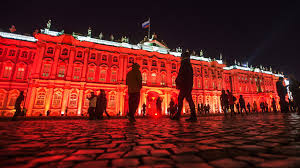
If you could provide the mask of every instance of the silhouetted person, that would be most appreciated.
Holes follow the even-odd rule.
[[[265,107],[264,102],[261,102],[260,104],[261,112],[265,112]]]
[[[244,111],[247,115],[248,113],[246,109],[245,101],[243,97],[243,95],[240,95],[239,101],[240,107],[240,112],[242,113],[244,109]]]
[[[176,88],[180,90],[178,97],[178,110],[173,119],[179,120],[181,115],[181,113],[183,106],[183,102],[184,98],[186,99],[189,104],[189,106],[191,110],[191,115],[189,119],[185,119],[188,121],[196,121],[197,119],[195,109],[195,105],[193,101],[192,97],[193,79],[193,70],[192,66],[190,62],[190,54],[187,50],[186,52],[182,53],[181,58],[181,65],[179,70],[178,75],[175,81],[176,83]]]
[[[146,111],[146,105],[147,104],[143,103],[142,108],[143,117],[145,117]]]
[[[240,105],[238,101],[235,105],[236,105],[237,113],[240,114]]]
[[[285,97],[287,93],[286,85],[285,87],[283,84],[283,77],[279,77],[279,79],[276,83],[276,87],[278,95],[280,98],[280,102],[279,102],[281,110],[281,112],[287,112],[288,108],[287,110],[287,103],[285,99]]]
[[[95,94],[93,93],[95,92],[91,92],[91,93],[90,97],[87,97],[87,98],[89,101],[89,105],[88,112],[90,121],[91,120],[96,119],[96,113],[95,113],[97,102],[97,98]]]
[[[277,110],[275,98],[272,98],[272,104],[273,112],[277,112]]]
[[[158,97],[156,101],[156,105],[157,113],[160,117],[162,114],[162,104],[161,106],[162,102],[162,101],[160,97]]]
[[[231,111],[231,115],[235,114],[234,107],[234,103],[235,105],[234,101],[235,103],[236,99],[232,94],[232,92],[231,92],[228,90],[227,89],[228,100],[230,111]]]
[[[175,108],[175,104],[173,99],[172,97],[169,105],[170,111],[170,117],[174,117],[173,116],[176,110]]]
[[[129,121],[134,122],[135,120],[134,116],[138,107],[140,99],[140,91],[142,87],[142,76],[140,70],[139,71],[140,65],[136,63],[133,63],[131,71],[129,71],[126,77],[126,85],[128,86],[129,102],[129,110],[128,117]]]
[[[96,118],[99,119],[103,119],[103,114],[105,111],[105,115],[106,114],[108,118],[110,118],[109,113],[108,115],[106,108],[107,110],[107,100],[106,96],[105,91],[104,89],[100,89],[100,93],[97,97],[96,112],[95,111],[96,115]]]
[[[206,113],[209,114],[210,112],[210,105],[208,103],[206,106]]]
[[[264,103],[265,111],[266,112],[268,112],[268,103],[266,102]]]
[[[249,102],[248,101],[247,107],[249,114],[251,111],[251,107]]]
[[[300,112],[300,82],[296,80],[294,76],[291,75],[289,78],[290,80],[289,90],[291,91],[294,103],[295,111],[298,109],[298,112]]]
[[[50,116],[51,111],[49,110],[47,110],[47,116]]]
[[[19,95],[16,100],[15,105],[15,110],[16,110],[12,118],[12,120],[16,120],[17,116],[20,116],[21,114],[21,104],[24,100],[24,91],[21,91]]]
[[[200,104],[198,104],[197,109],[198,114],[200,115],[201,113],[201,109]]]
[[[66,106],[65,115],[66,117],[68,114],[68,108]]]
[[[200,113],[202,113],[200,114],[205,113],[205,106],[202,102],[201,104],[200,111],[201,109]]]
[[[222,90],[222,93],[220,97],[221,104],[222,110],[225,116],[227,114],[228,104],[228,96],[225,91],[226,90]]]

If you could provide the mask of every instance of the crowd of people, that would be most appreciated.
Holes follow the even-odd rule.
[[[188,121],[197,121],[195,104],[192,99],[193,79],[193,69],[190,60],[190,53],[187,51],[182,53],[181,58],[181,64],[176,81],[176,87],[179,91],[177,105],[172,98],[168,109],[171,120],[179,120],[181,116],[181,112],[183,107],[183,100],[186,99],[190,108],[190,118],[186,119]],[[260,102],[259,106],[261,112],[267,112],[271,111],[275,112],[279,111],[283,112],[294,111],[300,111],[300,83],[292,76],[290,76],[290,85],[284,85],[282,76],[276,83],[276,87],[279,98],[280,109],[277,109],[276,101],[273,97],[271,105],[270,107],[266,101]],[[142,87],[142,77],[139,64],[133,62],[132,69],[127,73],[126,80],[126,84],[128,88],[129,101],[128,102],[129,110],[127,114],[129,121],[134,122],[135,120],[135,114],[139,105],[140,97],[140,91]],[[231,115],[255,112],[259,112],[258,106],[255,100],[252,105],[248,102],[247,105],[244,98],[241,94],[238,99],[228,90],[222,90],[222,93],[220,97],[221,107],[224,114],[226,115],[230,112]],[[105,90],[101,89],[98,97],[93,91],[87,98],[89,101],[88,115],[90,120],[103,119],[103,113],[110,117],[106,110],[107,104],[107,99],[105,94]],[[26,114],[26,110],[24,107],[22,112],[21,110],[21,104],[24,100],[23,90],[15,101],[15,107],[16,111],[12,119],[15,120],[17,116],[24,116],[24,110]],[[209,114],[210,110],[210,104],[198,104],[197,108],[198,114]],[[162,114],[162,100],[159,96],[156,101],[156,106],[157,114]],[[286,101],[287,91],[288,86],[293,96],[293,100]],[[142,104],[142,113],[144,117],[146,114],[146,104]],[[50,115],[50,109],[47,115]]]

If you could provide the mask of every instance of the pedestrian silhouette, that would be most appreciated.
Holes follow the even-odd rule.
[[[236,100],[235,96],[232,95],[232,91],[231,93],[228,89],[227,92],[228,98],[229,108],[231,112],[231,115],[235,114],[234,108],[234,104],[236,103],[234,103]]]
[[[277,110],[275,98],[272,98],[272,106],[273,112],[277,112]]]
[[[145,117],[146,111],[146,104],[144,102],[142,106],[143,117]]]
[[[280,99],[280,103],[279,101],[281,112],[286,112],[288,111],[287,107],[287,103],[285,99],[285,97],[287,93],[286,85],[285,87],[283,84],[283,77],[279,77],[279,79],[276,83],[276,87],[278,95]]]
[[[128,86],[129,102],[129,110],[128,117],[129,121],[134,122],[135,120],[134,116],[138,107],[140,99],[140,91],[142,87],[142,76],[140,70],[139,71],[140,65],[136,63],[133,63],[132,68],[127,74],[126,79],[126,85]]]
[[[242,113],[244,109],[244,111],[247,115],[248,113],[246,109],[245,101],[243,97],[243,95],[240,95],[239,101],[240,107],[240,112]]]
[[[89,101],[89,107],[88,109],[89,119],[92,120],[96,119],[95,108],[96,110],[97,99],[96,94],[95,96],[94,92],[91,92],[91,95],[88,97],[87,98]]]
[[[160,117],[162,114],[162,104],[161,106],[162,102],[162,101],[160,97],[158,96],[157,100],[156,101],[156,105],[157,113]]]
[[[24,100],[24,91],[21,91],[19,95],[16,100],[15,105],[15,110],[16,110],[12,118],[12,120],[16,120],[17,116],[20,116],[21,114],[21,104]]]
[[[170,107],[169,106],[170,110],[170,116],[171,118],[174,114],[176,110],[175,108],[175,104],[173,99],[172,97],[169,105]]]
[[[299,113],[300,111],[300,82],[296,80],[294,76],[292,75],[290,75],[289,80],[290,78],[290,83],[289,90],[291,91],[294,103],[294,107],[295,109],[294,108],[295,112],[297,109]]]
[[[100,93],[97,97],[96,110],[96,118],[99,119],[103,119],[103,115],[104,111],[105,113],[109,119],[110,117],[109,113],[108,115],[106,108],[107,110],[107,100],[106,96],[105,91],[104,89],[100,89]]]
[[[248,101],[247,107],[249,114],[251,111],[251,107],[249,102]]]
[[[179,70],[178,75],[175,81],[176,83],[176,88],[180,90],[178,97],[178,110],[175,114],[173,118],[173,119],[178,120],[180,119],[181,113],[183,106],[183,102],[184,98],[186,99],[189,104],[189,106],[191,110],[191,114],[190,118],[186,119],[188,121],[196,121],[197,119],[195,109],[195,105],[192,98],[193,79],[193,70],[192,66],[190,62],[190,54],[187,50],[186,52],[182,53],[181,58],[181,65]]]
[[[225,116],[227,114],[228,104],[228,96],[225,91],[226,90],[222,90],[222,93],[220,97],[221,107],[224,114]]]

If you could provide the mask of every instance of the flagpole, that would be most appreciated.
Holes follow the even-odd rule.
[[[150,18],[149,16],[149,22],[148,35],[148,41],[150,41],[150,29],[151,25]]]

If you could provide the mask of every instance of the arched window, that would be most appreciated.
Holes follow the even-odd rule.
[[[115,107],[116,107],[116,97],[115,93],[111,93],[113,94],[110,94],[108,103],[108,107],[112,108]]]
[[[52,106],[56,107],[60,107],[61,105],[62,96],[62,92],[58,91],[54,93],[52,101]]]
[[[174,63],[172,63],[172,69],[176,69],[176,64]]]
[[[38,93],[36,99],[36,105],[44,105],[45,98],[46,94],[45,91],[42,91]]]
[[[113,57],[113,62],[118,62],[118,57],[116,56]]]
[[[49,54],[53,54],[54,52],[54,48],[52,47],[48,47],[47,52]]]
[[[62,54],[60,55],[68,55],[68,49],[64,48],[62,51]]]
[[[106,80],[106,69],[102,69],[100,72],[100,81],[105,82]]]
[[[89,81],[93,81],[95,79],[95,75],[96,67],[94,64],[92,64],[88,66],[88,70],[87,77]]]
[[[151,82],[152,80],[152,84],[156,84],[156,81],[157,75],[154,71],[151,75],[151,80],[152,78]]]
[[[172,86],[176,86],[176,81],[175,83],[176,77],[174,76],[172,76]]]
[[[156,60],[153,60],[152,62],[152,66],[157,66],[157,64]]]
[[[66,65],[64,64],[60,64],[58,67],[58,75],[57,73],[58,77],[62,78],[65,77],[66,67]]]
[[[147,83],[147,72],[143,72],[142,75],[142,83]]]
[[[117,80],[117,74],[116,70],[113,70],[111,73],[111,82],[116,82]]]
[[[0,48],[0,56],[3,55],[3,50],[4,49]]]
[[[143,61],[143,65],[148,65],[148,62],[145,58]]]
[[[165,62],[161,62],[161,67],[165,67]]]
[[[10,50],[8,56],[15,56],[16,52],[15,50]]]
[[[73,79],[75,80],[79,80],[81,76],[82,66],[81,64],[75,64],[73,71]]]
[[[90,55],[90,59],[95,60],[96,58],[96,54],[94,53]]]
[[[3,78],[11,79],[10,78],[12,72],[13,64],[9,62],[5,63],[4,64],[3,69],[2,73],[3,71],[2,75],[2,79]]]
[[[107,56],[106,55],[102,55],[102,61],[107,61]]]
[[[23,51],[21,55],[22,58],[27,58],[28,54],[28,52],[27,51]]]
[[[197,82],[198,84],[198,88],[201,89],[202,88],[201,85],[201,78],[198,78]]]
[[[164,86],[166,85],[166,74],[164,73],[162,73],[161,78],[161,85]]]
[[[82,51],[78,51],[76,57],[78,58],[82,58],[83,56],[83,52]]]
[[[16,75],[16,79],[24,79],[25,69],[25,67],[23,66],[19,66],[21,67],[17,67]]]
[[[9,92],[9,97],[8,106],[14,106],[15,104],[15,102],[19,94],[18,91],[14,90]]]
[[[129,63],[134,63],[134,58],[132,57],[129,58]]]
[[[69,106],[72,107],[76,107],[77,105],[77,93],[73,92],[74,93],[71,93],[69,101]]]
[[[51,70],[51,65],[52,67],[51,62],[44,62],[42,73],[42,77],[49,77]]]

